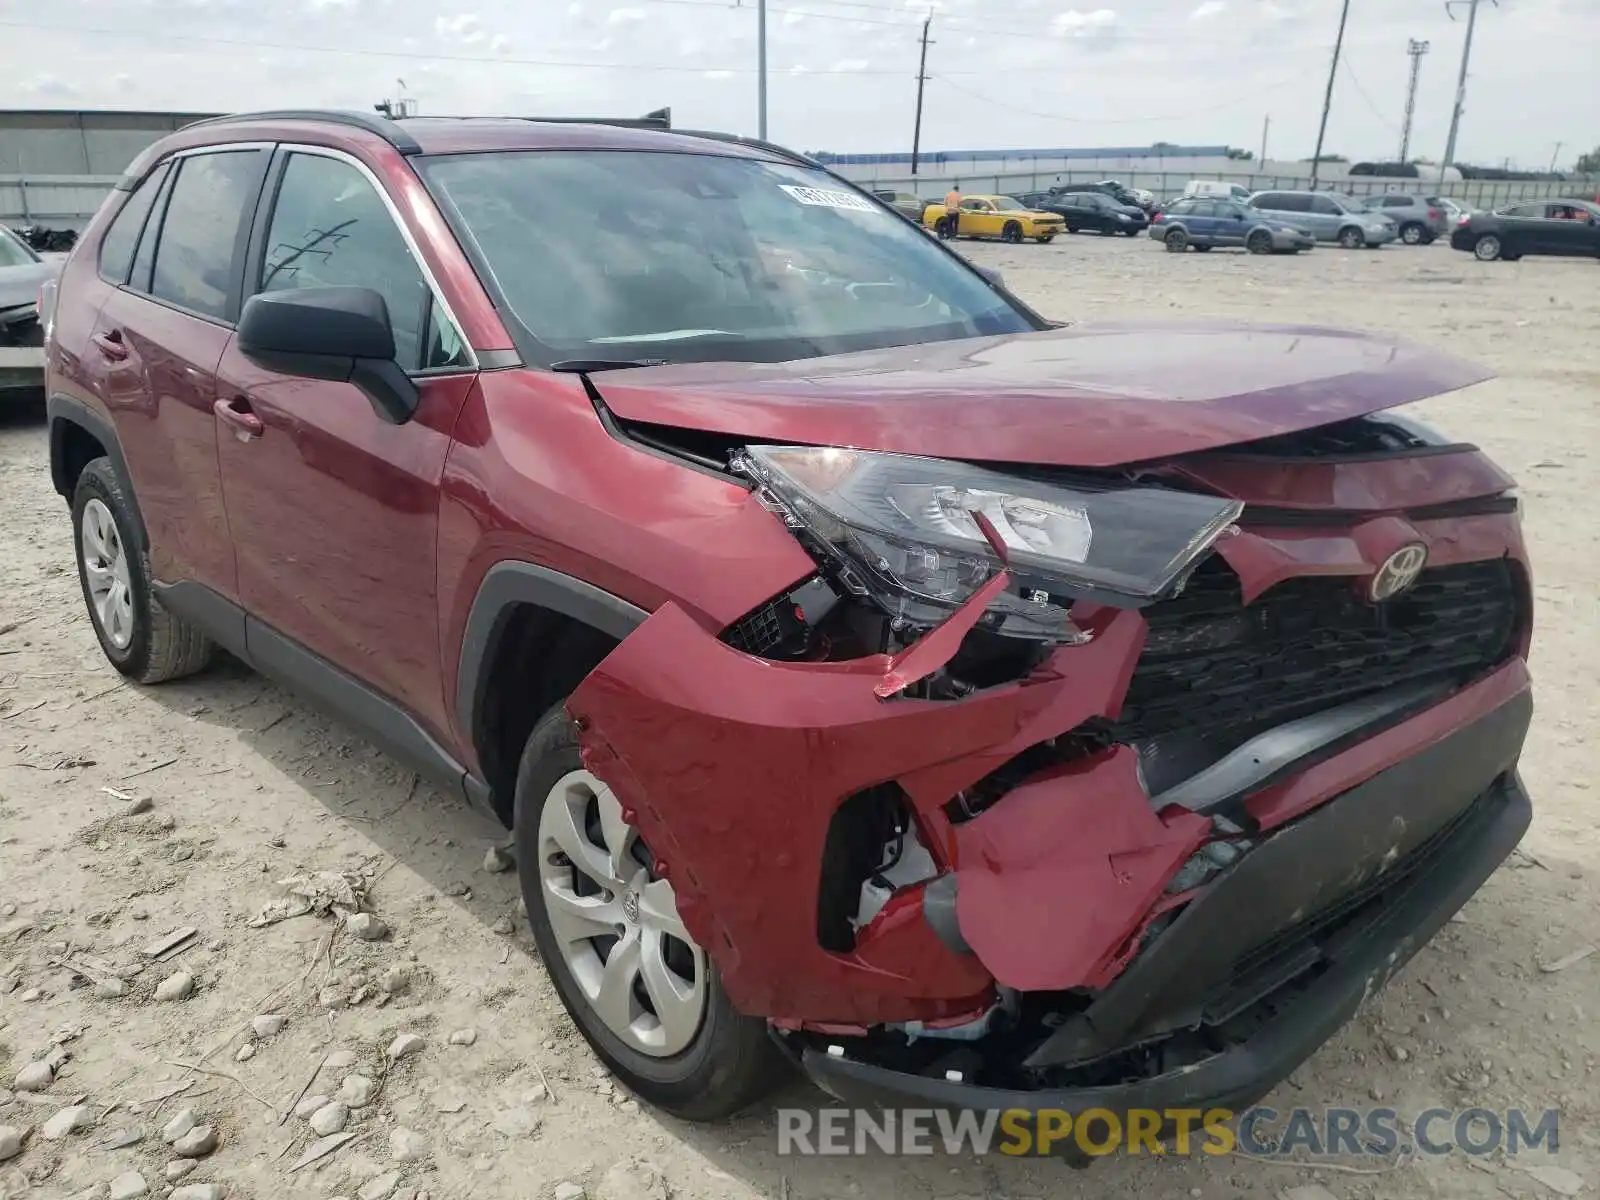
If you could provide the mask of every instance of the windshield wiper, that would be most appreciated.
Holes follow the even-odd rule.
[[[669,360],[662,358],[613,359],[598,358],[574,358],[555,362],[549,365],[552,371],[568,373],[590,373],[610,370],[659,366],[667,364]]]

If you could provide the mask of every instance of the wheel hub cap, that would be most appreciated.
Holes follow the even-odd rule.
[[[538,837],[540,887],[551,930],[582,997],[608,1030],[631,1048],[655,1058],[682,1052],[698,1033],[707,1004],[707,967],[704,953],[681,923],[671,883],[657,874],[653,860],[610,789],[590,772],[579,770],[562,777],[549,792],[541,812]]]
[[[127,550],[109,508],[96,497],[86,504],[81,521],[79,551],[91,607],[102,634],[119,650],[126,649],[131,642],[134,630],[134,616]]]

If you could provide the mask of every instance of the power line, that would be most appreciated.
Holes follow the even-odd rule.
[[[1399,130],[1399,126],[1382,113],[1360,83],[1351,66],[1347,56],[1341,63],[1344,73],[1368,108],[1379,121],[1390,128]]]
[[[1416,95],[1419,79],[1421,58],[1429,52],[1430,46],[1429,42],[1409,38],[1407,52],[1411,59],[1403,130],[1402,135],[1399,162],[1404,163],[1408,161],[1411,136],[1414,116]]]
[[[945,73],[929,77],[942,82],[957,92],[1017,113],[1062,123],[1084,125],[1138,125],[1182,120],[1194,116],[1202,116],[1231,109],[1299,84],[1300,79],[1289,79],[1239,98],[1208,107],[1186,109],[1181,113],[1130,118],[1075,118],[1063,115],[1060,111],[1046,112],[1023,108],[1008,100],[1000,100],[958,84]]]

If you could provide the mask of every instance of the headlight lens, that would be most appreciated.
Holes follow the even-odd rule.
[[[1051,638],[1069,630],[1066,608],[1075,598],[1087,598],[1135,608],[1165,596],[1206,553],[1243,510],[1237,501],[1151,487],[1103,488],[1037,482],[952,461],[847,449],[756,445],[737,454],[733,466],[758,482],[763,500],[793,528],[804,531],[834,560],[842,584],[879,604],[889,615],[918,626],[936,623],[973,594],[1001,567],[973,513],[982,512],[1008,549],[1007,566],[1018,586],[995,601],[985,619],[990,626],[1013,636]]]

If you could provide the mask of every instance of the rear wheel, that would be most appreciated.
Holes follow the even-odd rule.
[[[1006,224],[1002,230],[1001,240],[1008,243],[1020,243],[1023,239],[1023,232],[1020,224],[1014,221]]]
[[[1246,248],[1250,253],[1260,255],[1271,254],[1273,247],[1272,235],[1264,229],[1259,229],[1251,232],[1246,241]]]
[[[515,784],[514,823],[519,876],[538,951],[568,1012],[594,1051],[630,1090],[668,1112],[688,1120],[719,1120],[756,1101],[782,1078],[782,1061],[762,1019],[739,1015],[723,992],[717,970],[681,922],[672,883],[657,874],[653,857],[611,789],[583,766],[572,721],[559,705],[537,723],[524,750]]]
[[[1053,234],[1047,234],[1038,237],[1037,240],[1040,244],[1049,244],[1053,239],[1055,235]]]
[[[1503,252],[1503,247],[1500,239],[1496,235],[1486,234],[1478,238],[1473,247],[1473,253],[1479,261],[1489,262],[1501,259]]]
[[[1166,248],[1169,252],[1182,253],[1189,245],[1189,236],[1186,230],[1180,226],[1172,229],[1166,234],[1163,240]]]
[[[1400,239],[1407,245],[1416,245],[1425,244],[1430,239],[1426,227],[1418,222],[1409,222],[1402,226],[1399,232]]]
[[[148,557],[139,544],[133,507],[124,485],[108,457],[98,458],[87,464],[78,479],[73,498],[72,519],[81,588],[94,630],[108,660],[120,673],[141,683],[156,683],[197,673],[209,663],[215,646],[198,628],[164,609],[152,589]]]
[[[1347,249],[1360,248],[1365,245],[1365,236],[1360,228],[1353,226],[1349,226],[1340,230],[1337,238],[1338,244]]]

